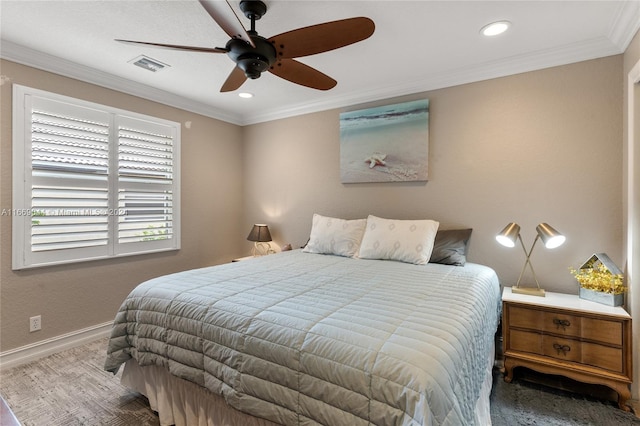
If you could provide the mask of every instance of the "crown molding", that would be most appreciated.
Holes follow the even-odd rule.
[[[634,0],[621,3],[616,17],[612,23],[608,35],[610,40],[620,49],[620,53],[624,53],[635,35],[640,29],[640,0]]]
[[[6,40],[0,40],[0,58],[42,70],[50,72],[125,93],[173,107],[203,115],[234,124],[241,124],[241,117],[203,103],[197,102],[181,96],[104,72],[97,69],[78,64],[58,57],[25,47]]]
[[[248,116],[243,117],[242,125],[249,125],[337,108],[341,108],[388,98],[392,98],[497,78],[502,77],[614,55],[622,53],[618,47],[605,37],[598,38],[568,45],[553,49],[517,55],[499,61],[489,62],[472,67],[435,74],[427,75],[417,80],[405,82],[400,84],[351,93],[341,96],[337,96],[318,102],[307,102]]]

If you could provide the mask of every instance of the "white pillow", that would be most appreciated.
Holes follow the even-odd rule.
[[[309,241],[303,250],[303,252],[338,255],[348,257],[353,257],[357,254],[365,229],[367,223],[366,219],[347,220],[322,216],[314,213],[312,223],[312,228]]]
[[[428,264],[433,249],[435,237],[440,223],[432,220],[397,220],[385,219],[370,215],[367,219],[366,230],[359,251],[359,257],[365,259],[376,259],[395,260],[403,262],[418,264]]]

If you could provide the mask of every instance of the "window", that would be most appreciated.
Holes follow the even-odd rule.
[[[12,218],[13,232],[13,270],[40,266],[180,249],[179,149],[180,143],[180,124],[21,86],[13,85],[13,200]]]

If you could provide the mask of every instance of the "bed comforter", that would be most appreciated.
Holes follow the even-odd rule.
[[[115,373],[131,357],[142,366],[158,365],[225,398],[232,408],[285,425],[436,425],[473,425],[474,407],[480,391],[500,312],[499,282],[493,269],[470,263],[463,267],[432,264],[420,265],[312,254],[296,250],[256,259],[177,273],[149,280],[133,290],[116,314],[104,369]]]

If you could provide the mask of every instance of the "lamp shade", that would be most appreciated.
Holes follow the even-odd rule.
[[[540,223],[536,228],[536,230],[546,248],[551,249],[558,247],[564,243],[567,238],[552,227],[546,223]]]
[[[248,235],[247,240],[255,242],[268,242],[272,241],[272,240],[267,224],[254,224],[252,229]]]
[[[496,234],[496,240],[502,245],[506,247],[510,247],[510,248],[514,247],[518,237],[520,230],[520,226],[517,224],[512,222],[507,225],[497,236]]]

